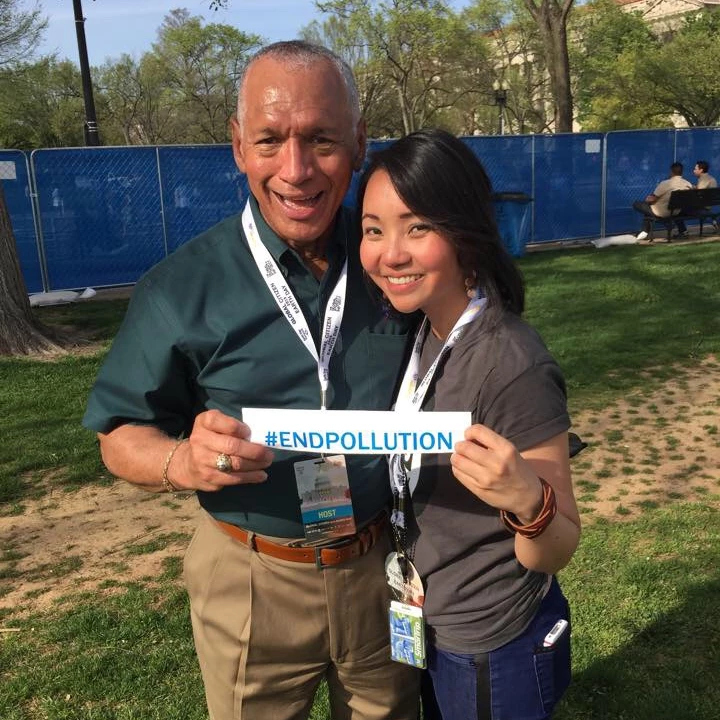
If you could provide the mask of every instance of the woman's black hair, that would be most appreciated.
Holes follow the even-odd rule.
[[[368,181],[376,171],[383,170],[387,173],[398,195],[413,213],[428,222],[444,235],[455,246],[460,267],[471,277],[476,277],[476,284],[487,297],[486,317],[494,322],[505,309],[520,316],[524,309],[524,285],[522,276],[501,241],[496,223],[491,183],[481,162],[463,141],[447,132],[439,129],[427,129],[412,133],[373,153],[360,181],[358,192],[358,206],[361,210]]]

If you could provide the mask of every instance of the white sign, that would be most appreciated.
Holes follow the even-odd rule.
[[[0,161],[0,180],[17,180],[16,165],[14,161]]]
[[[242,419],[251,429],[251,440],[269,447],[300,452],[354,454],[432,454],[452,453],[456,443],[464,439],[464,432],[471,424],[471,412],[363,411],[337,410],[311,410],[256,408],[242,408]]]
[[[601,139],[585,139],[585,153],[601,153]]]

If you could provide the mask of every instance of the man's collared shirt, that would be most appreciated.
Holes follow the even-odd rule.
[[[135,288],[126,317],[93,387],[84,421],[86,427],[105,433],[124,423],[155,425],[170,435],[189,434],[196,414],[213,408],[241,419],[241,407],[320,408],[320,392],[317,365],[278,308],[253,259],[238,216],[227,219],[178,249],[175,253],[149,271]],[[327,300],[338,280],[349,242],[347,295],[341,329],[330,363],[329,409],[389,410],[412,321],[387,319],[367,291],[358,255],[357,231],[348,210],[340,210],[328,252],[329,269],[319,282],[296,254],[266,225],[253,198],[253,210],[261,238],[294,292],[317,346]],[[303,536],[293,464],[309,455],[277,451],[265,483],[235,486],[216,493],[198,492],[201,505],[216,517],[262,534],[291,538]],[[346,457],[356,522],[363,523],[385,506],[390,492],[385,457],[355,455]]]
[[[683,190],[692,189],[691,183],[686,180],[681,176],[671,176],[671,177],[659,183],[652,194],[657,197],[657,201],[650,206],[654,214],[659,217],[669,217],[671,214],[668,206],[671,192],[677,190]]]

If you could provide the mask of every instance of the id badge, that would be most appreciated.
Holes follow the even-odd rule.
[[[391,601],[389,613],[391,656],[391,660],[424,669],[426,665],[424,620],[421,608],[396,601]]]
[[[356,533],[356,529],[344,454],[296,462],[294,468],[298,492],[301,502],[301,511],[306,541],[310,543],[320,543],[341,538]]]
[[[394,551],[388,554],[385,563],[385,570],[387,582],[396,600],[411,605],[422,607],[424,603],[424,589],[419,575],[415,567],[410,560],[406,558],[406,562],[407,578],[404,577],[398,559],[398,553]]]

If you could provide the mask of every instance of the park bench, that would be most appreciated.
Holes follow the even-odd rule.
[[[671,241],[672,230],[674,222],[679,219],[684,220],[697,220],[699,224],[699,235],[702,236],[704,224],[708,219],[715,225],[720,215],[720,188],[706,188],[702,189],[675,190],[671,192],[668,205],[669,210],[674,214],[668,217],[652,217],[649,240],[653,240],[653,230],[655,223],[660,223],[666,228],[668,241]]]

